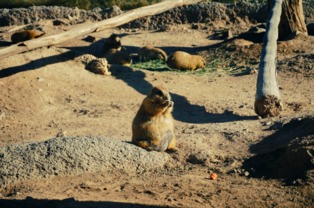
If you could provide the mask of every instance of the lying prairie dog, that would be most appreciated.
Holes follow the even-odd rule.
[[[85,68],[90,71],[94,73],[103,75],[107,76],[111,75],[111,73],[108,68],[108,63],[106,59],[104,58],[96,58],[87,63],[87,64]]]
[[[110,49],[104,56],[107,60],[109,64],[115,64],[125,66],[130,66],[132,62],[132,58],[131,57],[128,53],[121,51],[120,51],[116,49]]]
[[[156,48],[150,45],[143,47],[139,49],[138,53],[140,60],[148,61],[153,60],[159,59],[165,62],[167,60],[167,56],[166,52],[159,48]]]
[[[186,52],[180,51],[176,51],[167,58],[166,64],[171,68],[181,70],[190,70],[192,71],[199,68],[204,68],[206,64],[204,58],[198,55],[192,55]]]
[[[11,39],[12,43],[16,44],[17,43],[22,42],[33,39],[38,38],[46,34],[47,33],[36,30],[25,30],[17,32],[16,32],[12,34]]]

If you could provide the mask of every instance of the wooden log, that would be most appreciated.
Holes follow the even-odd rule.
[[[308,35],[307,27],[306,27],[304,15],[303,11],[302,0],[283,0],[282,5],[282,11],[281,20],[279,26],[279,39],[293,38],[299,34],[302,34],[306,36]]]
[[[159,3],[135,9],[115,17],[101,21],[93,23],[84,23],[76,26],[70,30],[56,35],[48,36],[23,42],[16,45],[12,45],[6,48],[0,50],[0,59],[19,53],[37,48],[59,44],[71,39],[86,35],[95,32],[107,29],[111,29],[137,19],[140,18],[161,13],[175,7],[186,5],[193,4],[203,1],[204,0],[166,0]]]

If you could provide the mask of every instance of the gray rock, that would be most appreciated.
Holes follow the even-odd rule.
[[[154,170],[162,167],[169,158],[166,153],[154,152],[149,152],[132,144],[126,142],[116,141],[109,138],[97,137],[60,137],[40,142],[12,145],[0,147],[0,186],[6,184],[29,179],[47,178],[56,175],[76,175],[84,172],[109,171],[124,171],[128,173],[133,174]]]

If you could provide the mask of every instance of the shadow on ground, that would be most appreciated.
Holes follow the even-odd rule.
[[[206,112],[205,106],[194,105],[190,104],[185,96],[177,94],[172,94],[173,101],[175,102],[175,106],[173,114],[175,119],[183,122],[192,123],[214,123],[229,122],[243,120],[255,120],[257,116],[239,116],[227,111],[221,114],[214,114]],[[6,77],[22,72],[31,70],[35,70],[44,66],[61,62],[64,62],[75,58],[83,53],[89,53],[98,56],[102,46],[102,40],[93,43],[89,46],[68,48],[70,51],[60,54],[32,61],[24,65],[7,68],[0,71],[0,79]],[[145,73],[140,70],[133,70],[132,68],[117,66],[113,66],[110,68],[112,75],[118,79],[122,80],[135,90],[144,95],[146,95],[153,86],[145,80]],[[207,50],[210,48],[217,47],[222,43],[211,46],[197,47],[163,47],[169,54],[171,51],[182,50],[196,53],[200,51]],[[137,48],[132,46],[125,46],[125,50],[132,52],[136,52]]]
[[[185,96],[180,95],[172,93],[171,95],[173,100],[175,104],[175,109],[174,107],[173,115],[175,119],[183,122],[192,123],[219,123],[236,121],[243,120],[253,120],[257,119],[257,116],[242,116],[234,114],[230,111],[226,111],[221,114],[215,114],[207,112],[204,106],[190,104]],[[113,76],[117,78],[122,80],[135,90],[144,95],[148,94],[150,89],[153,87],[152,84],[145,80],[146,75],[143,71],[139,70],[135,70],[131,68],[127,67],[115,66],[111,66],[110,70]]]
[[[149,205],[139,204],[125,203],[121,202],[95,201],[78,201],[73,198],[70,198],[62,200],[54,200],[40,199],[36,199],[29,197],[25,198],[27,199],[20,200],[12,199],[14,200],[6,199],[0,199],[0,207],[7,208],[147,208],[157,208],[162,207],[160,206]]]
[[[243,164],[244,169],[251,171],[251,176],[261,178],[277,178],[289,180],[293,180],[296,178],[308,179],[313,177],[308,171],[314,170],[314,116],[308,116],[306,117],[293,119],[289,122],[285,124],[273,134],[267,137],[258,143],[251,146],[251,152],[257,154],[246,160]]]

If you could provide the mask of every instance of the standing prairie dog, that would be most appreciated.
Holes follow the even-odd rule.
[[[140,60],[148,61],[153,60],[159,59],[165,62],[167,60],[167,56],[166,52],[159,48],[155,48],[155,47],[148,45],[150,46],[146,46],[139,49],[138,53]]]
[[[103,55],[107,53],[108,53],[109,50],[114,49],[118,50],[119,51],[121,50],[121,46],[122,46],[121,42],[121,38],[116,34],[112,34],[108,39],[106,39],[103,45],[102,52]]]
[[[190,70],[192,71],[199,68],[204,68],[206,64],[204,58],[198,55],[192,55],[188,53],[181,51],[176,51],[168,57],[167,62],[168,67],[181,70]]]
[[[171,150],[175,150],[176,141],[174,133],[174,125],[173,118],[171,113],[173,109],[174,102],[171,99],[169,92],[165,88],[161,87],[154,87],[148,95],[144,99],[133,121],[132,126],[132,143],[138,146],[148,150],[162,151]]]
[[[46,32],[42,32],[35,30],[24,30],[22,31],[17,32],[13,34],[12,33],[11,40],[13,44],[17,43],[22,42],[33,39],[38,38],[46,34],[44,33]]]

